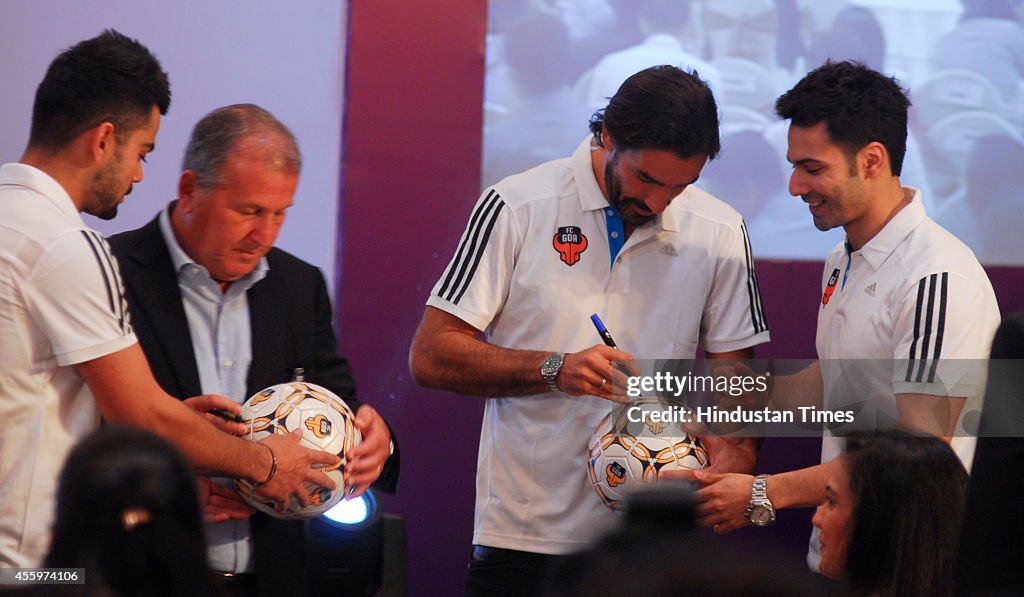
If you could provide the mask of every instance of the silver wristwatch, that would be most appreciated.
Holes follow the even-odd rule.
[[[556,382],[557,377],[563,365],[565,353],[553,353],[545,358],[540,365],[540,373],[544,381],[548,386],[551,391],[560,391]]]
[[[752,485],[751,498],[746,509],[745,513],[752,524],[761,527],[769,526],[775,522],[776,517],[775,510],[767,495],[767,481],[768,475],[757,475]]]

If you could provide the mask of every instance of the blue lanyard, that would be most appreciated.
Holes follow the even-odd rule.
[[[844,245],[848,259],[843,276],[843,279],[841,289],[845,289],[845,284],[851,267],[852,259],[852,247],[848,240],[844,240]]]

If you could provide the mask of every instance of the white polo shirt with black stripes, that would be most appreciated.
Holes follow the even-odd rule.
[[[816,346],[822,365],[827,399],[877,399],[877,407],[896,417],[894,394],[915,393],[945,396],[967,396],[976,391],[978,381],[961,368],[958,360],[985,360],[1000,316],[991,283],[974,254],[961,241],[926,216],[918,189],[904,188],[912,201],[895,215],[891,221],[860,250],[849,252],[845,243],[838,244],[827,259],[823,273],[823,298],[819,306]],[[843,383],[844,371],[862,369],[883,371],[855,396],[834,384]],[[830,408],[844,406],[832,401]]]
[[[971,249],[927,216],[918,189],[903,187],[911,202],[898,212],[877,235],[857,251],[850,251],[844,242],[836,246],[826,260],[822,281],[822,299],[819,305],[816,345],[822,369],[826,408],[855,410],[855,423],[843,430],[869,430],[890,428],[898,419],[895,394],[973,397],[980,391],[980,377],[1000,316],[992,284]],[[842,451],[841,439],[826,436],[822,449],[822,462],[828,462]],[[953,446],[969,466],[973,446],[967,437],[954,438]],[[818,559],[812,541],[811,565],[816,567]]]
[[[0,166],[0,420],[4,420],[0,448],[0,566],[37,566],[47,551],[53,511],[56,483],[65,458],[76,441],[99,425],[99,412],[90,392],[74,365],[119,351],[136,343],[129,321],[117,266],[102,235],[87,228],[67,193],[54,179],[37,169],[20,163]]]
[[[506,348],[572,353],[602,343],[589,318],[598,313],[621,348],[639,359],[693,359],[698,347],[714,353],[750,348],[769,339],[746,232],[739,213],[700,189],[690,185],[654,223],[636,229],[613,258],[613,246],[622,239],[609,223],[609,205],[592,173],[589,138],[568,158],[551,162],[503,180],[482,194],[455,254],[426,303],[454,315],[485,333],[489,342]],[[486,400],[479,452],[474,544],[558,555],[578,549],[595,537],[613,518],[589,484],[586,469],[587,443],[596,425],[615,405],[597,397],[550,393],[531,396]]]

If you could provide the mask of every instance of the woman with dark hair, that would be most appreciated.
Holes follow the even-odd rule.
[[[840,466],[826,485],[826,500],[818,509],[812,521],[821,533],[821,573],[846,582],[858,593],[885,597],[926,595],[933,596],[953,595],[952,568],[959,531],[959,522],[964,505],[967,474],[955,453],[944,441],[935,437],[899,434],[853,437],[847,440]]]
[[[85,568],[85,594],[154,596],[163,595],[199,596],[218,593],[208,569],[197,485],[189,465],[171,444],[149,432],[129,427],[105,427],[87,437],[71,452],[59,480],[56,517],[51,548],[45,562],[46,567]]]

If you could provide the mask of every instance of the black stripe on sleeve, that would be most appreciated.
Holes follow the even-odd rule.
[[[752,324],[755,334],[766,331],[768,327],[764,313],[763,303],[761,298],[754,265],[750,243],[745,224],[741,224],[741,231],[743,238],[745,256],[747,269],[747,286]]]
[[[499,214],[504,205],[497,192],[492,189],[485,200],[475,210],[461,244],[450,266],[444,282],[437,295],[457,304],[468,287],[485,250],[487,241]]]
[[[81,230],[96,260],[103,278],[108,300],[108,308],[117,320],[119,328],[124,335],[128,334],[130,330],[126,317],[127,307],[117,270],[108,246],[103,238],[96,231]]]
[[[488,241],[499,214],[504,206],[504,202],[499,202],[493,214],[488,223],[479,249],[477,252],[468,276],[460,291],[454,300],[454,304],[458,304],[466,290],[467,290],[479,264]]]
[[[922,337],[920,361],[915,381],[920,382],[924,381],[924,377],[932,334],[933,320],[935,315],[934,311],[936,294],[937,278],[937,274],[928,275],[928,292],[927,309],[925,318],[924,333]]]
[[[472,236],[482,213],[486,211],[491,200],[496,195],[496,191],[492,189],[488,194],[484,201],[479,204],[473,212],[462,240],[450,265],[444,282],[437,295],[442,297],[447,293],[453,277],[458,269],[458,265],[463,259],[467,244]]]
[[[115,298],[116,302],[116,313],[122,334],[127,334],[130,330],[130,326],[128,323],[127,303],[125,297],[125,291],[120,276],[118,266],[109,246],[104,237],[95,231],[90,231],[101,250],[109,272],[114,285]]]
[[[96,247],[95,240],[86,230],[81,230],[82,234],[93,253],[102,274],[108,297],[108,305],[112,314],[117,315],[114,298],[114,292],[111,285],[109,274],[99,253],[99,249]]]
[[[922,333],[921,324],[923,310],[925,287],[927,278],[922,278],[918,284],[918,292],[915,313],[914,334],[908,357],[908,366],[905,381],[910,382],[913,378],[913,370],[915,362],[918,341]]]
[[[908,367],[905,381],[934,383],[936,379],[937,365],[942,353],[942,349],[948,300],[948,287],[949,279],[948,272],[930,274],[919,281],[915,313],[914,336],[911,344]]]
[[[948,288],[948,272],[941,273],[940,297],[937,327],[935,334],[935,346],[928,378],[929,383],[935,383],[937,365],[941,354],[945,323]]]

